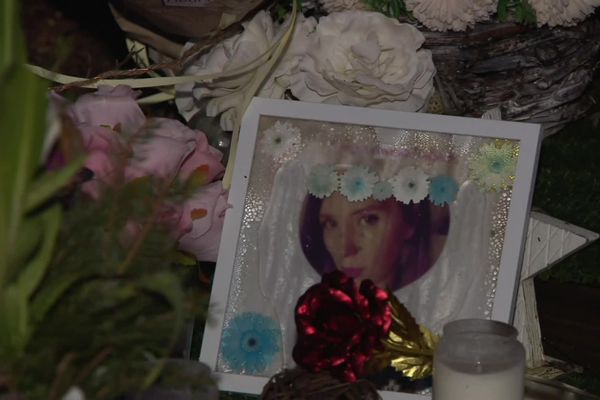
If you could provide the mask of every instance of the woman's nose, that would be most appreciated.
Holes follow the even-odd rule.
[[[353,229],[347,229],[344,233],[343,241],[344,247],[344,257],[348,257],[357,254],[360,248],[359,247]]]

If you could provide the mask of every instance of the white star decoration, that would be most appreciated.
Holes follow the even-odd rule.
[[[518,293],[515,315],[513,324],[519,331],[519,340],[525,345],[528,367],[535,368],[542,366],[545,362],[543,352],[534,285],[533,281],[536,275],[554,265],[563,259],[598,239],[599,235],[593,232],[538,212],[531,212],[529,222],[521,273],[521,282]]]

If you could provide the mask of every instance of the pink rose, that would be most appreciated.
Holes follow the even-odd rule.
[[[141,109],[135,100],[140,92],[134,91],[129,87],[121,85],[116,87],[106,86],[100,86],[96,92],[81,96],[70,108],[68,114],[73,121],[82,124],[87,124],[93,126],[107,126],[121,132],[130,134],[135,132],[145,123],[146,119]]]
[[[186,232],[179,238],[179,248],[182,250],[192,254],[200,261],[216,261],[218,252],[225,211],[228,207],[227,198],[227,191],[223,189],[222,183],[218,181],[202,187],[191,197],[184,203],[182,215],[179,225],[180,232]]]
[[[220,177],[224,170],[221,160],[222,154],[216,149],[210,146],[204,132],[190,129],[179,121],[162,118],[146,118],[135,101],[136,93],[127,87],[101,87],[96,93],[83,95],[70,107],[67,113],[73,120],[81,134],[83,145],[88,154],[85,166],[94,173],[93,178],[82,185],[82,190],[95,200],[101,196],[101,188],[127,182],[148,175],[169,182],[175,178],[185,182],[195,174],[200,178],[193,181],[197,184],[209,183]],[[180,239],[180,248],[196,256],[200,261],[216,261],[224,211],[227,207],[226,194],[219,181],[198,188],[184,204],[165,203],[161,208],[158,222],[172,231],[174,238]],[[121,238],[123,243],[128,243],[141,232],[139,221],[128,221]]]
[[[222,154],[217,150],[209,146],[206,136],[202,132],[193,130],[176,120],[157,118],[148,120],[142,131],[131,140],[133,156],[125,169],[125,177],[127,181],[143,176],[149,175],[169,180],[176,176],[183,181],[188,179],[192,171],[202,167],[207,183],[213,180],[224,171],[224,167],[221,163]]]
[[[84,148],[88,153],[84,166],[93,172],[93,177],[81,185],[82,191],[94,199],[99,198],[103,186],[112,185],[116,183],[120,178],[120,169],[115,166],[119,157],[125,158],[129,152],[129,146],[119,133],[105,126],[94,126],[86,124],[79,124],[77,127],[81,135]]]

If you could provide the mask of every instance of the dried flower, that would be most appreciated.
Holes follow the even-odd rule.
[[[535,10],[538,26],[547,25],[551,27],[558,26],[571,26],[583,20],[588,16],[593,13],[595,8],[600,6],[600,0],[529,0],[530,6]]]
[[[320,2],[324,10],[325,10],[329,13],[338,12],[349,10],[366,10],[367,8],[366,4],[361,0],[320,0]]]
[[[448,30],[463,31],[472,26],[477,22],[488,20],[493,13],[496,12],[498,0],[405,0],[407,9],[412,12],[415,17],[428,28],[435,31],[444,31]]]

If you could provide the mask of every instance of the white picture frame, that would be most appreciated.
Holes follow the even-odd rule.
[[[228,304],[237,289],[232,286],[232,279],[236,278],[239,286],[239,277],[234,270],[238,250],[247,194],[254,160],[263,155],[256,152],[260,122],[270,118],[309,121],[340,126],[376,128],[381,131],[397,130],[438,133],[460,139],[462,137],[518,141],[519,150],[515,178],[511,190],[506,224],[490,318],[506,322],[512,322],[525,237],[542,130],[541,125],[458,117],[400,112],[387,110],[254,98],[244,115],[229,196],[230,207],[226,214],[210,300],[209,319],[204,331],[200,360],[212,369],[218,379],[220,389],[226,391],[259,394],[268,380],[269,376],[257,376],[220,370],[218,359]],[[383,399],[427,400],[427,395],[387,391],[380,391]]]

